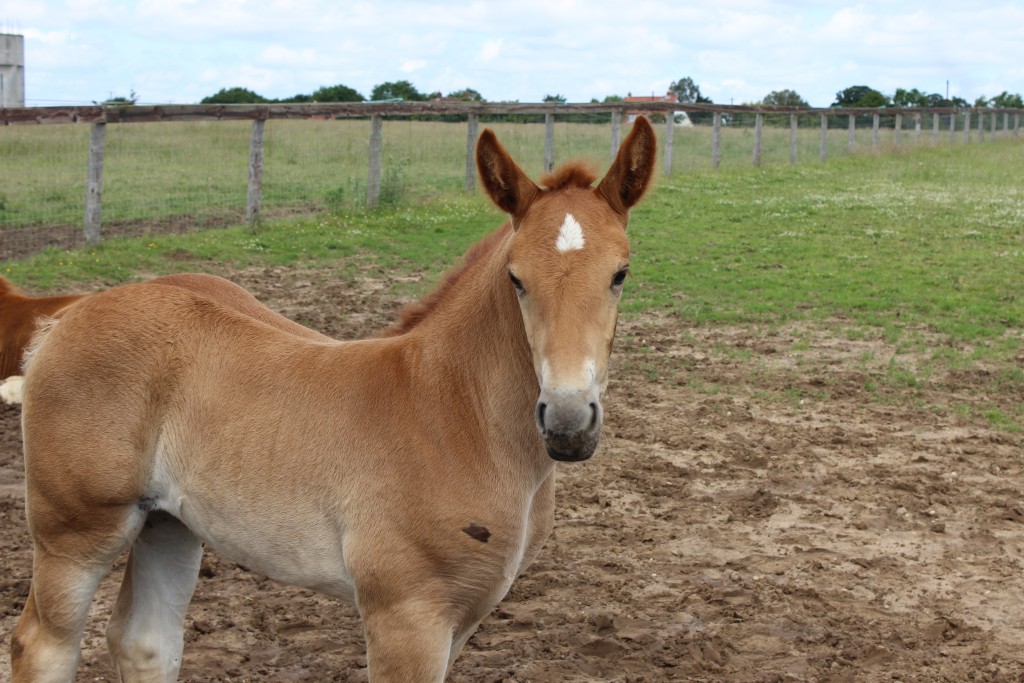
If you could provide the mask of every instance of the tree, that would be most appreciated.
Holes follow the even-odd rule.
[[[1011,94],[1006,91],[1004,91],[991,99],[990,103],[992,107],[1001,108],[1024,108],[1024,100],[1020,94]]]
[[[925,107],[929,106],[930,96],[915,88],[908,90],[898,87],[892,99],[893,105],[897,107]]]
[[[764,97],[761,104],[768,106],[808,108],[810,106],[797,92],[787,89],[779,91],[773,91]]]
[[[311,95],[307,94],[297,94],[290,97],[284,98],[277,100],[277,102],[284,103],[310,103],[314,101]]]
[[[554,95],[548,94],[543,97],[542,103],[566,104],[567,100],[565,97],[559,94]]]
[[[321,87],[312,93],[311,98],[312,102],[361,102],[365,100],[364,96],[352,88],[339,83],[338,85]]]
[[[132,87],[128,97],[120,96],[115,96],[111,93],[110,97],[101,102],[94,102],[94,104],[99,104],[103,106],[130,105],[136,104],[138,100],[138,96]]]
[[[423,101],[427,100],[427,96],[421,93],[407,80],[393,82],[385,82],[374,87],[371,96],[371,100],[378,101],[384,100],[399,99],[410,101]]]
[[[689,76],[673,82],[669,87],[669,92],[675,94],[677,102],[684,103],[711,103],[711,99],[705,97],[701,94],[699,86]]]
[[[711,99],[706,97],[701,94],[699,86],[694,83],[693,79],[688,76],[677,81],[673,81],[669,88],[669,92],[675,95],[677,103],[712,103]],[[713,115],[709,112],[694,112],[689,114],[690,120],[696,124],[706,123]]]
[[[485,100],[479,92],[470,88],[464,88],[464,89],[452,92],[447,95],[447,98],[461,101],[478,102],[484,102]]]
[[[242,104],[265,103],[269,101],[253,91],[243,87],[233,87],[231,88],[223,88],[213,95],[203,98],[199,104]]]
[[[889,98],[880,92],[865,85],[855,85],[838,92],[833,107],[868,108],[872,108],[888,106],[891,103]]]

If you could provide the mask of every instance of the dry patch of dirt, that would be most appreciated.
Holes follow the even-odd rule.
[[[590,462],[560,466],[555,531],[541,554],[468,644],[450,676],[456,682],[597,681],[1024,681],[1024,437],[1018,432],[1000,431],[958,406],[1021,400],[1019,396],[976,396],[971,372],[929,377],[908,397],[879,390],[894,352],[882,339],[851,341],[810,329],[691,328],[671,318],[649,316],[620,323],[602,447]],[[183,681],[366,681],[360,624],[353,607],[318,594],[277,584],[208,552],[187,622]],[[390,322],[399,303],[389,273],[369,270],[356,277],[323,270],[255,269],[229,275],[287,316],[339,338],[363,336]],[[28,590],[32,555],[24,518],[18,408],[0,407],[0,635],[7,642]],[[101,636],[119,578],[120,565],[101,587],[84,642],[79,681],[115,681]],[[0,681],[10,676],[7,658],[0,663]]]

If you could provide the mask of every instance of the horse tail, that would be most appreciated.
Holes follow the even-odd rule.
[[[61,319],[47,316],[39,316],[36,321],[36,328],[29,343],[24,350],[22,364],[23,371],[27,375],[29,372],[34,358],[39,349],[60,321]]]
[[[13,338],[7,339],[0,343],[0,369],[4,369],[0,376],[0,400],[10,405],[23,403],[23,390],[24,378],[23,374],[27,372],[31,356],[59,320],[44,316],[38,319],[36,329],[30,342],[27,347]],[[20,371],[23,375],[11,374]]]

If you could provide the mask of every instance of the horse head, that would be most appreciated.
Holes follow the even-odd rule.
[[[497,206],[509,215],[514,230],[507,263],[508,286],[515,289],[540,389],[535,412],[536,424],[551,458],[561,461],[580,461],[589,458],[597,447],[603,418],[601,400],[607,385],[608,367],[621,293],[629,270],[630,247],[626,232],[630,209],[641,199],[653,175],[656,148],[655,133],[646,119],[638,119],[603,179],[594,187],[596,175],[580,164],[571,164],[541,179],[538,186],[519,168],[489,129],[482,132],[476,150],[477,165],[486,191]]]

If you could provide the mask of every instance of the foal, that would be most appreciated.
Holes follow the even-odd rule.
[[[608,361],[630,252],[625,230],[630,208],[644,195],[655,163],[655,136],[647,121],[639,119],[601,182],[575,164],[533,184],[488,130],[481,135],[476,155],[483,186],[510,221],[471,250],[458,269],[388,336],[344,343],[289,331],[185,288],[140,284],[116,288],[79,302],[45,333],[28,361],[23,412],[28,520],[34,543],[33,584],[11,642],[15,681],[71,681],[77,664],[80,638],[96,586],[122,551],[130,547],[128,565],[107,632],[108,646],[123,681],[174,681],[181,665],[184,615],[197,579],[203,543],[268,577],[354,600],[364,621],[370,679],[379,682],[441,681],[477,625],[506,593],[516,575],[537,555],[553,524],[555,461],[584,461],[598,445]]]

